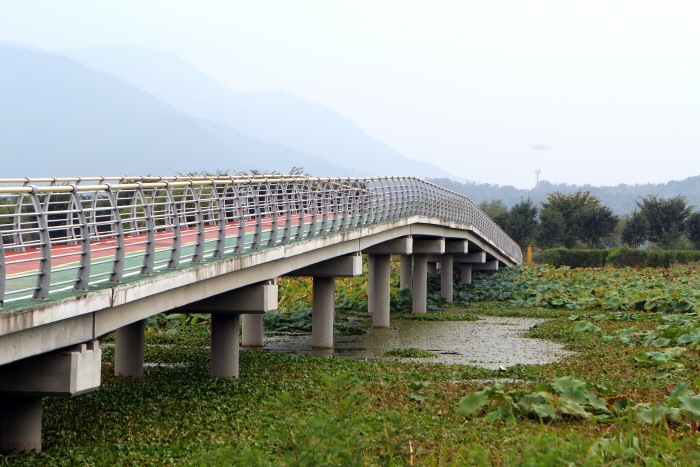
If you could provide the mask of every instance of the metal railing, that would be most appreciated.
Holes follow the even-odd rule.
[[[88,291],[90,286],[121,283],[129,276],[150,275],[159,270],[172,270],[214,259],[243,254],[263,248],[380,223],[415,215],[420,215],[471,225],[495,247],[520,263],[522,256],[519,246],[513,241],[467,197],[413,177],[321,178],[293,175],[261,175],[256,176],[170,177],[119,177],[24,179],[0,179],[0,310],[10,302],[25,300],[46,300],[63,292]]]

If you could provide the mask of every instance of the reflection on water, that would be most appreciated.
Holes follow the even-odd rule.
[[[563,345],[549,341],[519,337],[525,330],[546,320],[528,318],[483,317],[478,321],[422,321],[394,320],[390,329],[370,329],[368,334],[352,336],[336,336],[334,349],[323,350],[311,349],[311,335],[274,336],[265,339],[265,350],[274,352],[306,354],[321,356],[348,357],[362,359],[386,359],[382,355],[392,348],[417,348],[430,351],[437,358],[407,359],[401,360],[466,364],[495,369],[502,365],[506,367],[516,364],[543,364],[556,361],[572,353],[562,349]]]

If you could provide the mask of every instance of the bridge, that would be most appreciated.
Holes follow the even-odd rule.
[[[461,282],[470,282],[472,270],[492,270],[521,263],[521,249],[467,197],[413,177],[321,178],[293,175],[264,175],[256,176],[172,177],[110,177],[47,179],[0,179],[0,438],[0,451],[41,449],[42,397],[71,397],[99,388],[101,367],[100,337],[116,330],[115,373],[127,376],[143,376],[144,320],[159,313],[211,313],[211,376],[238,377],[239,346],[263,346],[263,313],[277,309],[278,276],[313,277],[312,347],[333,348],[335,278],[362,275],[362,254],[368,254],[368,298],[373,327],[389,327],[390,255],[401,255],[401,287],[413,289],[413,313],[426,313],[428,271],[442,268],[441,295],[453,299],[452,268],[461,267]]]

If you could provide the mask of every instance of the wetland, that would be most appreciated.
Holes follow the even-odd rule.
[[[392,314],[392,329],[338,336],[335,356],[350,355],[354,358],[320,358],[307,354],[302,337],[268,334],[268,351],[241,351],[240,379],[209,378],[210,327],[206,320],[169,329],[154,329],[147,331],[144,378],[114,377],[114,347],[104,347],[102,385],[98,391],[73,398],[44,398],[44,452],[0,454],[0,466],[173,466],[508,466],[615,465],[684,466],[700,464],[700,387],[700,361],[697,337],[700,328],[691,291],[668,289],[686,287],[687,271],[660,271],[660,280],[650,271],[516,268],[499,277],[485,277],[470,287],[456,290],[463,300],[419,319],[398,311]],[[339,300],[354,302],[339,311],[338,321],[367,327],[369,320],[356,299],[363,290],[359,287],[339,291]],[[625,276],[649,275],[643,292],[628,293],[622,302],[607,298],[623,290]],[[423,349],[435,357],[415,358],[385,357],[390,349]],[[672,312],[651,308],[662,301]],[[676,312],[677,304],[691,306],[685,313]],[[607,283],[606,288],[587,286],[592,281]],[[299,285],[297,295],[308,289]]]

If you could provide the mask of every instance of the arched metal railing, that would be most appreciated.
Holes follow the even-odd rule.
[[[159,270],[171,270],[291,242],[417,215],[470,225],[496,248],[518,262],[522,260],[521,249],[467,197],[414,177],[318,178],[294,175],[260,175],[256,176],[168,177],[116,177],[25,179],[0,179],[0,311],[11,302],[26,300],[45,300],[76,291],[88,291],[91,286],[121,283],[131,276],[150,275]]]

